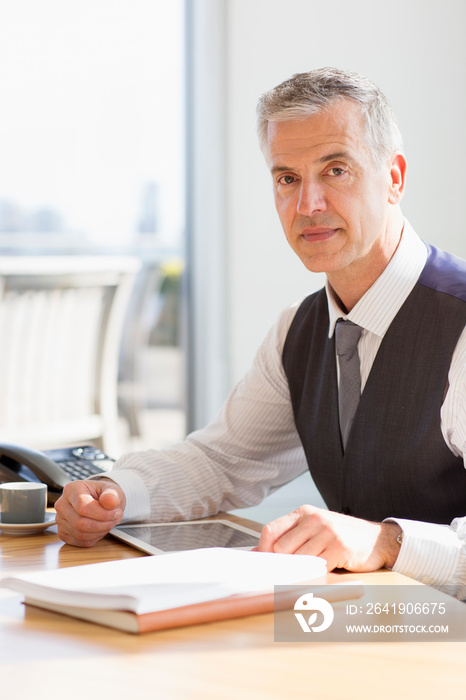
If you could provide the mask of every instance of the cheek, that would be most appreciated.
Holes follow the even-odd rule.
[[[286,201],[279,197],[275,197],[275,207],[280,221],[282,226],[286,233],[291,223],[293,215],[292,209]]]

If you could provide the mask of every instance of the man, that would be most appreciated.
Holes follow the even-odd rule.
[[[265,495],[309,469],[330,510],[304,506],[263,527],[259,550],[316,554],[326,558],[329,570],[339,566],[354,571],[368,571],[387,566],[466,598],[466,474],[463,463],[466,441],[466,315],[465,262],[425,246],[402,216],[400,205],[405,186],[406,163],[395,118],[382,93],[364,77],[331,68],[295,76],[262,97],[258,109],[259,140],[272,175],[276,208],[289,243],[309,271],[326,273],[326,288],[284,312],[260,348],[251,371],[233,391],[217,419],[169,450],[123,455],[109,480],[76,482],[66,487],[56,506],[60,537],[72,545],[91,546],[122,519],[163,521],[196,518],[260,502]],[[355,335],[352,350],[337,348],[334,340],[348,329]]]

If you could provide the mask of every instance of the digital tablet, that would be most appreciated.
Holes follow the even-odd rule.
[[[257,545],[260,537],[260,533],[228,520],[203,520],[199,521],[185,521],[172,523],[142,524],[124,524],[114,528],[109,533],[115,537],[138,549],[150,554],[159,554],[171,552],[214,547],[223,547],[247,550],[251,549]]]

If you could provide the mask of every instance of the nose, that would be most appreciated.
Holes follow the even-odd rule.
[[[304,216],[311,216],[316,213],[326,211],[327,207],[326,199],[324,194],[323,187],[319,184],[313,181],[306,181],[302,180],[301,184],[297,209],[298,213]]]

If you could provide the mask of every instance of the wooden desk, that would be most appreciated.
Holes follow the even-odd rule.
[[[131,635],[25,606],[18,595],[0,588],[0,690],[3,698],[47,700],[58,698],[92,700],[96,698],[182,700],[310,700],[369,700],[461,698],[466,684],[466,642],[381,643],[273,643],[273,614],[137,636]],[[142,556],[139,552],[109,537],[91,549],[79,549],[63,544],[52,528],[44,534],[26,537],[16,537],[0,534],[0,577],[20,572]],[[380,571],[373,574],[340,576],[342,580],[356,579],[369,583],[409,583],[408,579],[389,571]]]

